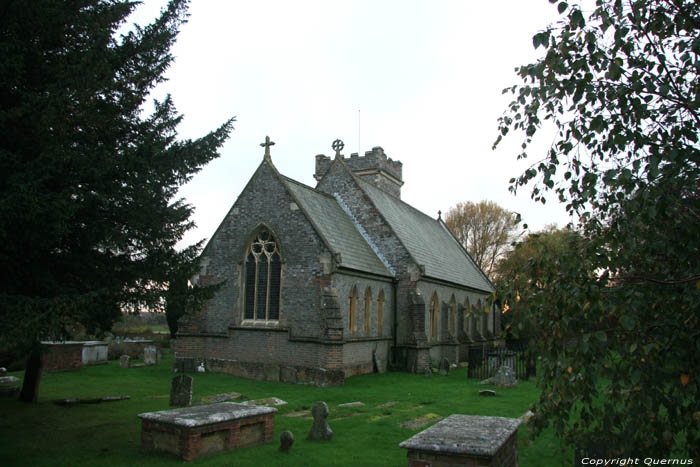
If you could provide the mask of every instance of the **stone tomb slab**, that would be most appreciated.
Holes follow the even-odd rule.
[[[219,453],[238,448],[271,442],[274,430],[274,415],[277,409],[269,407],[243,405],[230,402],[138,414],[142,421],[142,448],[146,450],[163,451],[175,454],[187,461],[191,461],[197,458]]]
[[[500,417],[473,416],[454,414],[398,445],[407,450],[408,466],[455,465],[486,466],[517,466],[517,431],[520,420]]]

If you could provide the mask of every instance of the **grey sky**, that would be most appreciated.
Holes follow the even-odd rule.
[[[522,214],[531,227],[539,228],[549,223],[567,224],[565,210],[553,199],[544,206],[532,202],[525,190],[515,197],[507,191],[509,178],[519,175],[526,165],[516,161],[520,140],[514,136],[495,152],[490,149],[497,135],[497,120],[510,100],[500,92],[517,81],[513,68],[537,58],[530,39],[539,30],[557,18],[556,7],[545,0],[439,1],[248,1],[194,0],[174,50],[177,59],[167,74],[169,81],[157,89],[156,97],[170,91],[178,110],[186,116],[178,131],[182,138],[196,138],[235,115],[238,121],[219,159],[206,166],[180,193],[197,208],[194,219],[199,227],[185,237],[186,244],[211,236],[261,161],[264,151],[259,145],[268,134],[276,144],[272,149],[272,160],[281,173],[314,187],[314,155],[321,153],[332,156],[331,143],[336,137],[345,141],[345,156],[358,151],[358,109],[361,113],[360,153],[381,145],[389,157],[403,161],[402,199],[435,218],[438,210],[446,211],[460,201],[489,199]],[[142,23],[154,17],[165,1],[147,0],[131,19]]]

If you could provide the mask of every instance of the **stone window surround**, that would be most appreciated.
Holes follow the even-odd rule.
[[[280,323],[279,317],[282,313],[283,304],[282,299],[282,291],[284,279],[284,261],[280,246],[279,237],[266,224],[259,224],[253,230],[242,256],[240,274],[240,301],[241,319],[239,325],[246,328],[258,327],[265,328],[278,327]],[[277,319],[268,319],[269,309],[266,309],[266,319],[246,318],[246,265],[249,254],[254,243],[262,231],[266,231],[275,243],[275,252],[279,259],[280,265],[279,290]],[[254,317],[257,310],[253,309]]]

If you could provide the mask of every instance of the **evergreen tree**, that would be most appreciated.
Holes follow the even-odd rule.
[[[175,130],[183,117],[176,112],[170,96],[156,102],[150,116],[142,113],[144,103],[173,60],[170,50],[187,15],[187,0],[172,0],[153,23],[117,37],[117,32],[138,3],[120,0],[38,0],[30,2],[9,0],[0,5],[0,179],[0,262],[3,280],[0,290],[0,346],[18,346],[28,349],[42,339],[64,339],[76,324],[95,334],[109,329],[125,306],[149,306],[162,302],[162,284],[194,258],[200,244],[178,253],[174,246],[193,225],[190,217],[194,208],[176,197],[178,189],[214,157],[232,129],[233,118],[203,138],[179,141]]]

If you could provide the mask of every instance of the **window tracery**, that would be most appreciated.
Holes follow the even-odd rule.
[[[281,258],[277,242],[269,230],[262,228],[256,235],[247,250],[245,266],[244,320],[262,321],[266,322],[279,320],[281,268]]]

